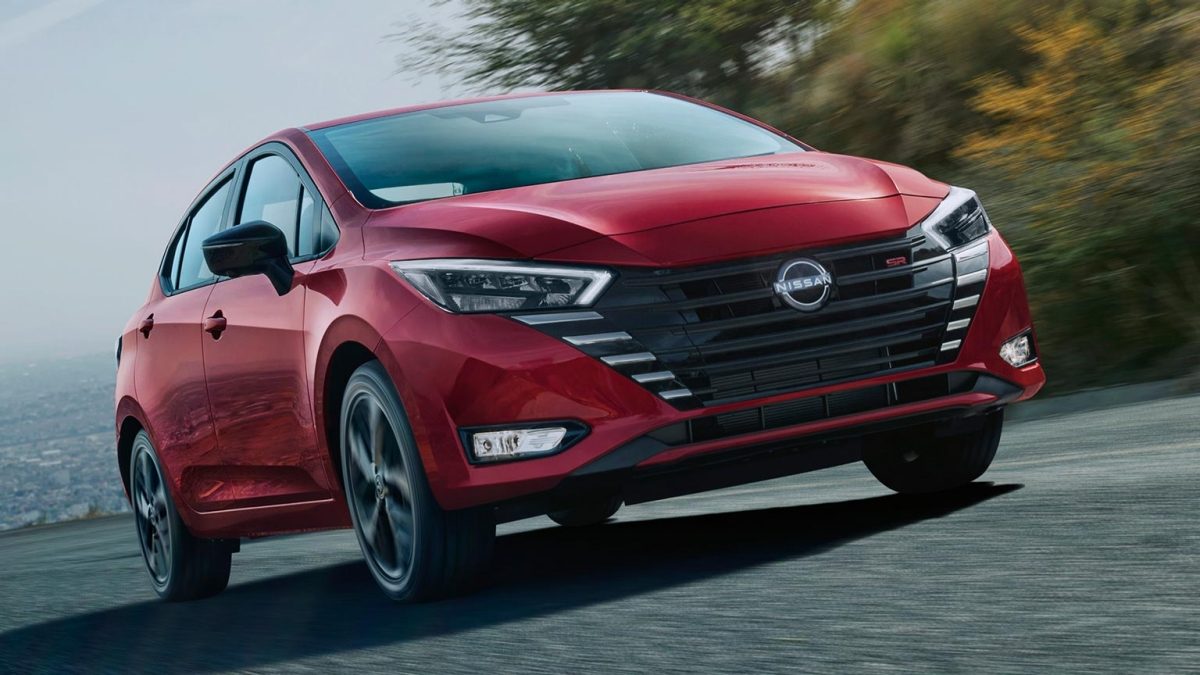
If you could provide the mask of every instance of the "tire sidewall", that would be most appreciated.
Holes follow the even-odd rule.
[[[140,528],[138,528],[139,545],[142,551],[142,559],[155,592],[163,598],[172,598],[181,582],[181,562],[188,553],[185,549],[189,542],[185,535],[184,526],[176,508],[169,478],[162,465],[149,435],[143,430],[138,433],[133,442],[129,469],[132,493],[135,468],[140,455],[145,454],[154,466],[159,475],[166,497],[167,518],[169,526],[170,554],[167,558],[168,570],[165,581],[160,583],[151,570],[148,559],[149,552],[142,540]],[[131,503],[136,509],[136,504],[131,493]]]
[[[436,508],[426,480],[423,467],[407,415],[389,376],[378,361],[372,361],[358,368],[350,377],[342,401],[339,427],[340,465],[344,492],[356,536],[371,574],[387,595],[398,600],[410,599],[429,570],[428,550],[434,524],[430,509]],[[350,481],[349,417],[355,401],[363,395],[372,396],[378,401],[397,440],[412,498],[413,529],[412,538],[413,551],[409,571],[399,580],[390,577],[380,569],[363,535]]]
[[[593,501],[575,505],[569,508],[548,513],[547,516],[556,523],[565,527],[583,527],[603,524],[613,517],[620,509],[623,504],[622,498],[618,496],[612,496],[605,498],[597,499]]]
[[[988,414],[979,430],[942,438],[907,435],[899,438],[883,437],[864,453],[863,460],[870,472],[887,487],[900,494],[926,494],[953,490],[979,478],[987,469],[995,457],[1003,427],[1003,410]],[[915,460],[905,460],[900,453],[907,447],[918,452]]]

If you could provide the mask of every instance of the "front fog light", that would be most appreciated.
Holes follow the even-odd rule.
[[[999,351],[1000,357],[1013,367],[1020,367],[1028,364],[1035,360],[1036,358],[1030,333],[1024,333],[1003,343]]]
[[[470,448],[475,460],[482,462],[489,462],[551,454],[561,449],[568,432],[567,428],[560,426],[522,429],[513,429],[475,432],[470,435]]]

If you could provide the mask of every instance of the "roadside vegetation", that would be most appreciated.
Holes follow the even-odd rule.
[[[1194,374],[1200,361],[1200,8],[1196,0],[1094,0],[1048,4],[1039,0],[800,0],[463,0],[468,25],[457,33],[435,25],[412,25],[395,37],[414,48],[398,64],[404,72],[452,76],[472,90],[494,92],[523,88],[661,88],[703,97],[758,117],[824,150],[874,157],[915,166],[935,178],[976,188],[994,221],[1022,258],[1052,390]]]

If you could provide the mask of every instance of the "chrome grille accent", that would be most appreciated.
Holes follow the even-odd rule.
[[[966,285],[985,280],[987,275],[987,269],[982,269],[961,276],[957,279],[957,283],[961,285]]]
[[[650,373],[638,374],[633,375],[633,379],[639,383],[644,384],[668,381],[673,381],[675,377],[674,373],[667,371],[659,371]]]
[[[552,313],[513,316],[512,318],[525,324],[533,326],[580,321],[600,320],[604,317],[596,312],[588,311],[584,312]]]
[[[953,309],[956,310],[972,307],[976,305],[979,299],[978,295],[977,295],[956,299],[953,305]]]
[[[619,342],[628,341],[632,339],[630,335],[623,331],[613,332],[587,335],[567,336],[562,339],[574,345],[579,346],[615,342]]]
[[[627,354],[608,356],[602,357],[602,360],[609,365],[614,366],[618,366],[641,363],[647,363],[655,361],[656,357],[652,354],[647,352]]]
[[[954,253],[956,281],[955,286],[955,297],[944,337],[944,343],[938,359],[939,364],[953,361],[957,356],[975,313],[985,285],[989,266],[989,244],[986,238]]]

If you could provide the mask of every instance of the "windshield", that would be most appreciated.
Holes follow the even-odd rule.
[[[359,201],[372,209],[417,201],[603,175],[802,150],[800,146],[755,124],[704,106],[668,96],[642,92],[585,93],[519,98],[452,106],[355,122],[310,132],[312,138]]]

